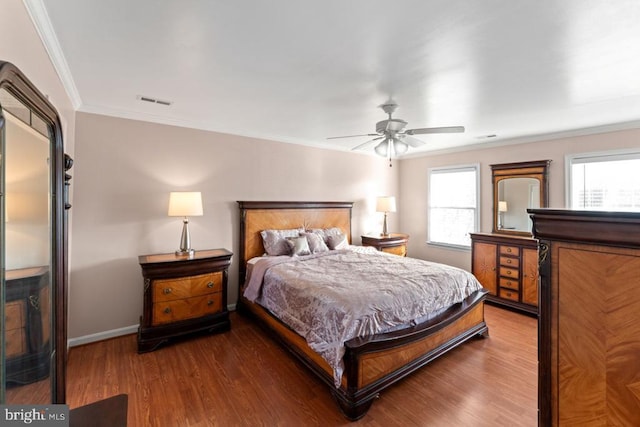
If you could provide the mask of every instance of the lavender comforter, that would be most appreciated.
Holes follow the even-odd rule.
[[[344,368],[342,360],[345,350],[343,344],[351,338],[387,332],[421,322],[433,312],[461,301],[482,287],[472,274],[459,268],[412,258],[406,258],[379,252],[373,248],[352,246],[347,249],[300,257],[265,257],[254,264],[244,292],[246,298],[265,307],[304,338],[310,347],[324,358],[333,369],[335,386],[339,388]]]

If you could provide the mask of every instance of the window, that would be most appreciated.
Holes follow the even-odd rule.
[[[566,161],[568,173],[567,194],[567,204],[571,209],[625,211],[640,211],[640,179],[638,179],[640,168],[640,151],[610,151],[612,152],[589,153],[567,156]]]
[[[428,220],[428,243],[465,248],[471,247],[470,233],[476,231],[479,221],[479,165],[474,165],[429,169],[429,197]]]

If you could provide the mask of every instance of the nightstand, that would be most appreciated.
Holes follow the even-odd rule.
[[[139,262],[144,280],[143,312],[138,333],[138,352],[141,353],[155,350],[160,345],[172,338],[200,331],[215,332],[228,330],[230,326],[228,311],[226,307],[228,271],[232,253],[225,249],[197,250],[193,256],[171,254],[158,254],[139,256]]]
[[[49,321],[49,314],[51,309],[50,296],[50,271],[48,266],[5,270],[4,325],[5,332],[4,339],[5,374],[4,379],[8,384],[27,384],[42,380],[50,375],[50,357],[49,351],[51,335]]]
[[[381,251],[401,256],[406,256],[407,252],[407,243],[409,239],[409,235],[400,233],[392,233],[385,236],[379,235],[375,236],[373,235],[361,236],[363,246],[372,246]]]

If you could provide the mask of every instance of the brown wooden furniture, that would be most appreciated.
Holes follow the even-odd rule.
[[[391,233],[385,236],[381,235],[373,236],[375,235],[365,235],[361,236],[362,246],[372,246],[381,251],[401,256],[407,256],[407,245],[410,235],[398,233]]]
[[[493,232],[503,234],[531,236],[531,226],[527,210],[533,208],[544,208],[548,206],[548,168],[551,160],[533,161],[490,165],[492,170],[493,192]]]
[[[541,300],[539,322],[539,426],[577,425],[584,426],[640,426],[640,214],[557,210],[532,210],[533,231],[540,243]]]
[[[484,319],[484,291],[478,291],[461,303],[443,310],[427,322],[408,328],[389,333],[352,339],[345,343],[346,351],[344,358],[345,370],[340,388],[335,388],[332,370],[326,361],[311,349],[303,338],[260,306],[243,298],[241,287],[238,307],[242,312],[250,313],[290,351],[324,382],[329,386],[343,413],[351,420],[362,418],[381,391],[451,349],[473,337],[487,334],[488,329]],[[264,253],[260,232],[265,229],[316,228],[341,227],[351,242],[351,202],[250,202],[240,201],[240,278],[245,278],[247,261]]]
[[[0,241],[0,274],[4,275],[0,281],[0,306],[5,307],[4,295],[10,296],[14,291],[20,294],[23,290],[10,289],[11,265],[5,264],[12,258],[18,257],[9,246],[6,231],[21,219],[15,217],[6,221],[5,213],[11,210],[11,203],[7,203],[7,194],[16,191],[16,180],[38,198],[38,204],[46,207],[41,211],[29,208],[31,217],[21,224],[19,232],[32,238],[20,241],[20,254],[27,253],[31,250],[43,252],[44,263],[48,263],[47,291],[29,301],[39,306],[39,311],[23,307],[9,306],[9,318],[13,321],[13,315],[19,312],[27,316],[19,322],[18,331],[24,319],[26,352],[36,351],[41,357],[20,359],[20,367],[10,366],[12,356],[0,351],[0,366],[6,365],[6,369],[0,369],[0,404],[65,404],[65,389],[67,345],[67,229],[68,189],[72,175],[66,173],[74,163],[64,152],[62,128],[56,109],[15,65],[0,60],[0,156],[2,160],[2,181],[0,185],[0,233],[3,237]],[[32,390],[32,384],[16,385],[21,381],[37,378],[41,379],[37,384],[48,391],[40,397],[33,395],[27,402],[13,400],[9,397],[22,395],[20,388]],[[37,188],[27,187],[27,178],[22,172],[42,164],[46,165],[40,176],[45,177],[44,183],[39,179]],[[20,122],[31,131],[17,136],[6,126],[9,120]],[[12,146],[11,154],[15,154],[20,151],[32,153],[18,160],[4,150],[8,146]],[[45,151],[45,158],[33,154],[33,147],[38,147],[38,153]],[[11,170],[21,170],[19,177],[9,175]],[[3,319],[0,328],[12,326]],[[19,378],[13,375],[21,371],[27,375]],[[41,337],[31,329],[40,329]],[[28,184],[35,183],[31,175]],[[11,393],[5,393],[7,387],[11,387]],[[46,366],[41,363],[42,359],[47,359]],[[18,149],[29,144],[26,150]],[[41,241],[34,236],[43,236]],[[52,326],[45,329],[45,323]],[[24,138],[29,134],[34,138]]]
[[[223,331],[231,328],[226,305],[228,269],[232,253],[225,249],[195,251],[194,256],[170,254],[160,254],[139,256],[144,282],[144,305],[138,333],[138,353],[153,351],[160,345],[172,338],[199,331]]]
[[[49,375],[50,365],[49,359],[50,331],[50,301],[49,270],[48,266],[42,266],[5,271],[5,283],[6,287],[5,302],[5,379],[8,384],[28,384],[45,378]]]
[[[523,236],[509,236],[501,234],[477,233],[472,233],[472,272],[488,292],[487,301],[527,313],[537,314],[538,310],[538,244],[535,239]]]

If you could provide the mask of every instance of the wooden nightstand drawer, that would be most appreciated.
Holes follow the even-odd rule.
[[[25,299],[5,303],[5,330],[11,330],[25,327]]]
[[[25,328],[14,328],[16,329],[5,330],[5,358],[13,357],[22,355],[27,352],[26,339],[26,332]]]
[[[500,276],[503,277],[512,278],[516,280],[519,278],[519,273],[518,269],[510,268],[501,266],[500,269]]]
[[[501,256],[500,259],[500,265],[517,269],[519,267],[520,261],[519,263],[519,258],[515,258],[511,257]]]
[[[158,303],[154,304],[153,309],[153,325],[157,325],[201,317],[206,315],[218,313],[222,310],[222,293],[212,294]]]
[[[501,277],[500,280],[500,287],[502,288],[506,288],[517,291],[520,289],[519,282],[517,279],[512,279]]]
[[[510,289],[504,288],[500,288],[500,297],[503,298],[514,301],[518,301],[519,299],[519,292]]]
[[[400,256],[406,256],[407,251],[405,245],[400,245],[402,246],[390,247],[382,248],[381,251],[384,252]]]
[[[153,282],[153,302],[169,301],[193,296],[204,295],[216,292],[220,292],[222,288],[222,272],[217,272],[200,275],[170,279],[158,279]]]
[[[503,255],[519,256],[520,251],[518,246],[510,246],[500,245],[500,254]]]

